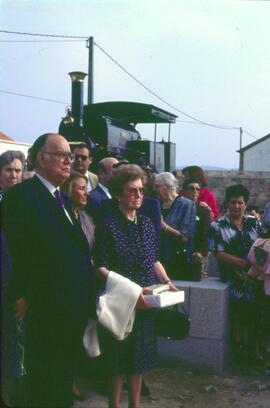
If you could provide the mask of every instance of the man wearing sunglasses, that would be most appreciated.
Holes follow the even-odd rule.
[[[97,186],[98,182],[98,177],[93,173],[89,171],[89,168],[93,161],[93,158],[91,154],[91,150],[87,144],[83,143],[81,143],[76,146],[73,151],[74,154],[73,169],[74,170],[86,176],[88,180],[87,185],[87,191],[88,193],[93,190]]]

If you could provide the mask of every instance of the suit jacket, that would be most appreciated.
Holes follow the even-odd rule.
[[[2,203],[3,228],[11,260],[11,281],[10,288],[14,299],[25,298],[28,303],[27,316],[38,316],[46,322],[53,320],[60,323],[65,321],[69,323],[83,321],[89,312],[90,287],[92,282],[89,247],[84,234],[70,211],[70,215],[74,222],[72,226],[63,210],[59,208],[55,199],[36,176],[23,182],[9,189],[4,196]],[[66,201],[64,207],[69,208]]]
[[[98,179],[97,175],[89,171],[87,172],[87,176],[90,182],[92,189],[92,190],[96,188],[98,184]]]
[[[97,209],[98,209],[102,201],[108,200],[109,199],[108,197],[102,188],[98,185],[96,185],[98,186],[91,191],[90,192],[88,196],[86,209],[85,209],[88,214],[93,216],[95,217]]]

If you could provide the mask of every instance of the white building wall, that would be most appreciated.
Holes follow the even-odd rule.
[[[246,171],[270,171],[270,138],[267,139],[253,146],[244,152],[243,165],[243,170]]]
[[[0,154],[8,150],[18,150],[24,153],[25,157],[27,157],[27,153],[29,148],[31,147],[31,144],[30,144],[19,142],[12,141],[0,140]]]

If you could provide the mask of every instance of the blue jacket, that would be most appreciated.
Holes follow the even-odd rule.
[[[88,214],[94,217],[96,216],[96,213],[99,208],[101,203],[104,201],[109,199],[105,192],[103,190],[98,184],[97,187],[92,190],[89,194],[88,196],[87,203],[85,210]]]
[[[178,230],[189,239],[185,246],[186,247],[188,260],[192,260],[193,248],[193,239],[195,231],[196,215],[196,203],[193,201],[179,195],[174,201],[167,216],[164,220],[167,224],[174,228]],[[169,238],[164,239],[163,248],[162,252],[165,259],[169,259],[173,254],[171,254],[171,239]]]

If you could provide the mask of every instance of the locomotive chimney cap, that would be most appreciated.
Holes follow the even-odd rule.
[[[87,74],[83,72],[78,71],[74,71],[67,74],[70,76],[72,81],[74,81],[83,82],[85,77],[87,76]]]

